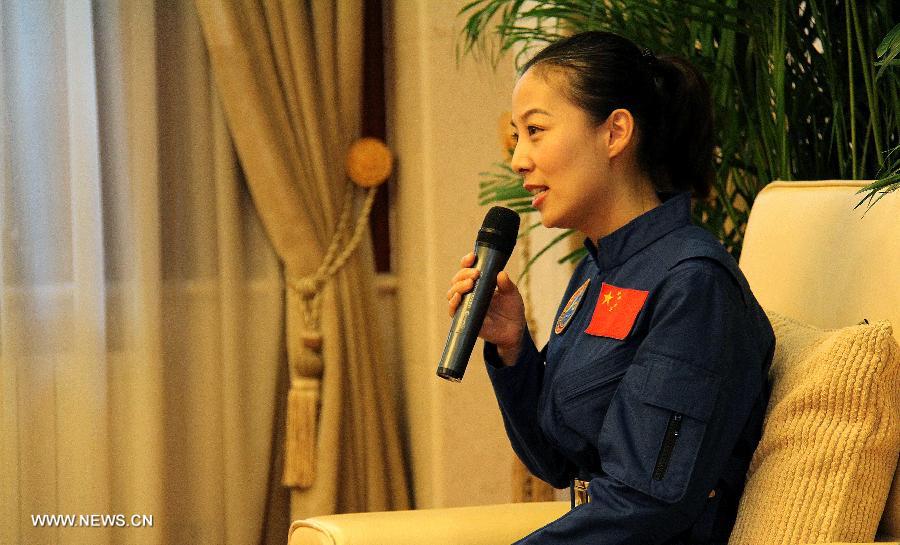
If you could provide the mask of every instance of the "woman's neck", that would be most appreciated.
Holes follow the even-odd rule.
[[[652,183],[647,177],[638,180],[632,179],[615,186],[623,190],[610,192],[607,202],[599,207],[592,226],[583,232],[590,238],[596,241],[613,232],[645,213],[660,205],[661,201]]]

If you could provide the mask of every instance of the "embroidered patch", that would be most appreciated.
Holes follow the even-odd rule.
[[[559,335],[565,330],[579,307],[589,284],[590,284],[590,279],[588,279],[575,291],[561,312],[556,322],[554,330],[555,334]]]
[[[622,340],[627,337],[648,295],[648,291],[623,288],[603,283],[594,311],[591,321],[585,332],[591,335],[607,337]]]

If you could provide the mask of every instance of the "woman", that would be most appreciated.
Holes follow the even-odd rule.
[[[538,352],[525,325],[523,299],[505,271],[498,275],[495,295],[481,331],[489,373],[513,448],[533,473],[557,488],[572,486],[579,496],[571,512],[518,542],[526,544],[635,544],[726,543],[732,528],[749,461],[760,436],[767,399],[766,379],[774,346],[773,330],[732,258],[710,234],[690,222],[690,191],[700,198],[708,194],[712,173],[711,98],[703,78],[684,60],[656,57],[615,34],[591,31],[551,44],[526,64],[513,92],[512,122],[517,140],[511,165],[521,176],[545,227],[575,228],[586,235],[587,256],[578,264],[564,296],[547,347]],[[448,293],[450,315],[477,278],[472,253],[464,257]]]

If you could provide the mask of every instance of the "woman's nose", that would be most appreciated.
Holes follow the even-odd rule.
[[[527,152],[526,146],[518,142],[514,150],[510,165],[514,172],[524,175],[533,168],[533,163],[530,159]]]

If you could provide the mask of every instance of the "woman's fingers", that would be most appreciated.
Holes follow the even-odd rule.
[[[471,267],[474,263],[475,259],[474,253],[470,252],[461,258],[460,265],[462,267],[453,277],[450,282],[450,288],[446,295],[448,302],[448,311],[450,316],[453,316],[461,300],[462,294],[472,290],[474,286],[475,280],[481,272]]]
[[[450,288],[446,294],[448,301],[454,294],[461,293],[467,293],[473,289],[475,281],[480,276],[480,271],[473,269],[462,269],[452,278]],[[497,278],[497,285],[498,291],[505,294],[514,293],[517,291],[516,285],[511,279],[506,271],[501,271]]]
[[[464,278],[457,281],[452,284],[446,295],[448,300],[455,294],[466,293],[472,290],[475,282],[474,278]]]
[[[449,300],[448,310],[450,317],[453,317],[459,304],[462,296],[458,293],[454,293]]]
[[[455,274],[451,280],[449,289],[446,294],[448,302],[448,312],[451,317],[455,314],[457,308],[461,301],[462,295],[471,291],[480,273],[477,269],[471,268],[475,260],[475,254],[470,252],[461,258],[460,264],[462,268]],[[501,271],[497,278],[497,290],[502,294],[513,294],[517,293],[517,289],[506,271]]]
[[[461,259],[461,269],[453,276],[450,282],[450,289],[447,294],[448,299],[452,296],[453,292],[460,291],[459,286],[463,285],[469,287],[462,289],[467,292],[474,284],[474,280],[480,275],[480,271],[470,267],[474,262],[474,254],[470,252]]]
[[[468,279],[472,279],[476,278],[480,275],[480,271],[476,269],[470,268],[466,268],[458,271],[453,277],[450,282],[451,287],[455,284],[463,280]]]

